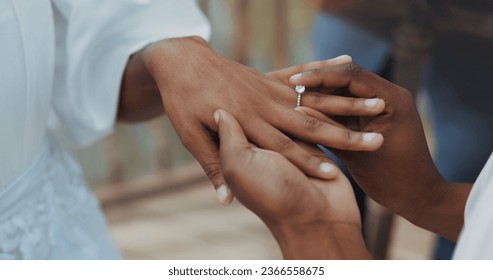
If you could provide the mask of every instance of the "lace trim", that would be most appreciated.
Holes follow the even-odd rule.
[[[40,165],[34,175],[41,175],[39,180],[31,180],[28,192],[24,193],[17,211],[5,218],[0,218],[0,259],[37,259],[70,258],[83,258],[88,259],[97,258],[99,250],[97,237],[91,235],[87,224],[94,220],[94,215],[99,215],[99,206],[92,194],[88,189],[78,166],[69,154],[51,144],[46,157]],[[0,196],[0,204],[4,198]]]

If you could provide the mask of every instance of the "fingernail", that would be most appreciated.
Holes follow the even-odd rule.
[[[227,201],[229,190],[227,186],[223,184],[224,185],[220,185],[216,190],[217,195],[220,202],[224,205],[228,205]]]
[[[371,142],[377,137],[378,133],[364,133],[362,138],[365,143],[369,143]]]
[[[217,110],[215,111],[213,116],[216,123],[217,125],[220,119],[220,110]]]
[[[302,73],[297,73],[299,74],[296,74],[290,77],[290,81],[295,81],[301,77],[302,75]]]
[[[364,105],[367,107],[372,108],[376,107],[380,99],[376,98],[372,98],[374,99],[367,99],[364,101]]]
[[[331,174],[336,168],[335,166],[329,163],[325,162],[319,165],[319,170],[324,173],[329,174]]]
[[[352,62],[352,57],[348,55],[344,54],[346,55],[342,55],[332,59],[331,60],[339,62],[344,62],[348,63]]]

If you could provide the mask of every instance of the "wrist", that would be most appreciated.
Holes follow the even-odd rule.
[[[201,52],[210,51],[207,42],[203,38],[196,36],[189,37],[175,38],[164,39],[148,45],[142,50],[142,56],[147,69],[155,79],[159,86],[167,85],[171,82],[176,81],[181,77],[186,77],[184,68],[191,63],[188,63],[191,57],[199,57]]]
[[[422,209],[417,210],[412,219],[407,218],[413,223],[421,227],[451,240],[456,241],[462,229],[464,222],[464,214],[465,208],[472,184],[464,183],[454,183],[443,180],[443,182],[435,187],[435,194],[431,196],[433,199],[427,199],[427,206],[423,207],[415,206]]]
[[[278,243],[285,259],[367,259],[372,258],[366,248],[362,235],[360,226],[348,223],[320,222],[309,223],[311,224],[289,225],[276,224],[268,226],[272,232]]]
[[[435,178],[428,180],[423,180],[423,183],[419,186],[411,186],[408,188],[413,190],[414,194],[408,198],[403,209],[400,213],[395,213],[405,218],[411,222],[418,225],[422,224],[427,218],[429,214],[443,201],[443,196],[449,184],[439,173]]]

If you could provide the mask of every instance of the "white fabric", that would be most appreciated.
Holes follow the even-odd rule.
[[[51,137],[47,136],[46,144],[23,174],[1,192],[0,215],[0,259],[118,259],[122,257],[111,240],[104,218],[97,201],[85,183],[81,169],[71,155]]]
[[[57,128],[56,135],[62,135],[78,146],[89,144],[111,132],[115,118],[122,74],[129,56],[151,42],[166,38],[198,35],[207,38],[211,32],[207,21],[193,0],[0,0],[0,99],[0,129],[2,133],[0,140],[0,206],[17,204],[8,194],[20,186],[22,182],[31,182],[30,190],[42,187],[42,183],[37,181],[27,170],[48,144],[48,134]],[[9,211],[10,216],[0,212],[0,244],[14,251],[8,252],[0,245],[0,256],[18,257],[45,256],[31,252],[27,254],[13,253],[21,251],[10,243],[4,243],[5,234],[2,230],[12,231],[12,226],[6,226],[14,216],[31,215],[30,210]],[[53,222],[51,230],[65,227],[63,220]],[[57,257],[57,251],[50,251],[48,257]],[[23,192],[23,196],[29,196],[32,192]],[[44,201],[46,207],[50,208],[49,201]],[[52,183],[62,181],[52,178]],[[60,211],[55,208],[48,211]],[[94,214],[94,220],[100,219]],[[25,198],[17,197],[19,201]]]
[[[484,259],[493,260],[493,154],[492,154],[473,186],[466,205],[464,226],[458,241],[454,254],[454,259]]]
[[[114,123],[121,77],[129,55],[151,42],[164,38],[194,35],[208,37],[211,28],[193,0],[83,0],[0,0],[0,98],[0,127],[4,133],[0,139],[0,189],[5,186],[23,171],[41,148],[51,111],[63,126],[64,133],[76,146],[86,145],[110,132]]]

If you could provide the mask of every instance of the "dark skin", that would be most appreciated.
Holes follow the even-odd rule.
[[[328,158],[314,155],[316,148],[304,149],[293,140],[298,139],[308,143],[319,143],[340,149],[369,151],[377,149],[381,145],[382,139],[380,134],[371,141],[364,141],[364,133],[353,131],[330,122],[324,122],[293,109],[296,103],[296,95],[287,82],[289,75],[265,74],[220,56],[212,50],[201,37],[188,37],[163,40],[152,44],[132,56],[128,62],[122,83],[118,115],[119,120],[129,122],[143,121],[160,115],[166,112],[185,147],[195,156],[216,189],[220,187],[227,190],[225,195],[220,196],[222,203],[229,204],[234,198],[226,186],[222,170],[217,143],[217,129],[212,116],[213,112],[220,108],[227,108],[242,126],[247,137],[256,146],[278,152],[304,172],[313,177],[324,179],[330,179],[337,175],[333,169],[322,168],[328,164],[332,164]],[[365,99],[336,97],[327,95],[316,100],[307,98],[304,104],[309,106],[313,102],[333,100],[331,110],[343,115],[375,115],[381,112],[385,106],[382,100],[375,100],[370,107],[366,105]],[[339,60],[320,62],[317,67],[329,66],[345,62],[343,58]],[[291,68],[283,73],[295,73],[301,68]]]
[[[354,64],[348,64],[328,68],[305,71],[301,76],[289,79],[293,83],[303,83],[310,87],[327,87],[344,89],[344,95],[362,97],[378,97],[385,101],[386,107],[382,114],[374,117],[362,117],[359,121],[361,131],[375,131],[381,133],[384,137],[385,141],[381,148],[371,153],[363,152],[351,152],[335,150],[336,154],[342,159],[355,179],[370,197],[415,224],[452,240],[456,240],[463,226],[465,204],[472,184],[456,183],[447,182],[440,174],[434,164],[426,142],[424,130],[412,96],[408,91]],[[312,109],[323,112],[325,108],[315,105]]]
[[[386,103],[386,109],[379,116],[345,119],[341,118],[339,122],[357,124],[362,131],[378,131],[384,136],[385,142],[377,151],[366,152],[334,150],[345,162],[354,177],[370,197],[417,225],[455,241],[463,226],[465,206],[472,184],[446,182],[438,172],[432,160],[425,140],[423,128],[412,97],[409,92],[351,63],[329,67],[309,69],[307,65],[301,66],[305,71],[289,80],[294,84],[303,84],[315,90],[323,90],[346,96],[365,98],[381,97]],[[239,201],[261,218],[269,228],[278,242],[285,258],[320,259],[364,259],[370,256],[362,241],[358,212],[350,186],[341,173],[332,181],[312,179],[298,170],[279,154],[250,147],[239,124],[226,112],[220,110],[218,119],[221,142],[221,159],[224,165],[225,177]],[[302,112],[325,121],[334,121],[324,114],[327,105],[322,102],[311,108],[303,107]],[[277,73],[283,75],[283,70]],[[316,95],[321,93],[311,92]]]
[[[249,143],[240,125],[232,115],[222,110],[218,110],[214,116],[218,124],[220,140],[220,153],[225,177],[232,191],[239,201],[259,216],[271,231],[276,239],[285,259],[307,259],[370,258],[364,247],[364,243],[361,233],[361,221],[351,185],[345,176],[340,172],[331,180],[324,180],[308,177],[295,166],[278,153],[258,148]]]

